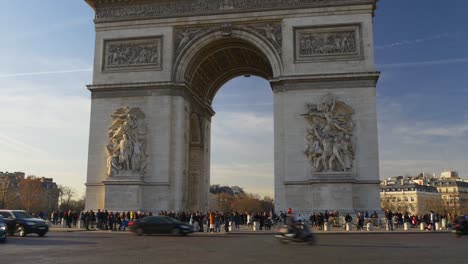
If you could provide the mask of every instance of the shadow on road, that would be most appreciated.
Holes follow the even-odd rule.
[[[365,248],[385,248],[404,249],[415,249],[426,248],[424,249],[431,248],[426,246],[422,247],[417,246],[397,245],[364,245],[360,244],[352,245],[329,244],[318,244],[314,246],[317,247],[339,247],[358,248],[362,249]]]
[[[7,243],[9,245],[16,245],[39,246],[48,246],[71,245],[93,245],[97,244],[96,242],[88,241],[72,241],[53,238],[43,237],[22,237],[24,238],[16,237],[9,237]]]

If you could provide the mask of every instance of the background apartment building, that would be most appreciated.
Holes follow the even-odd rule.
[[[380,192],[381,205],[383,210],[387,209],[400,212],[408,212],[411,214],[424,214],[432,210],[441,213],[445,211],[450,212],[457,215],[461,214],[468,213],[468,181],[461,179],[456,171],[451,170],[442,172],[440,177],[435,177],[434,175],[428,176],[423,173],[416,177],[411,177],[397,176],[381,181]]]

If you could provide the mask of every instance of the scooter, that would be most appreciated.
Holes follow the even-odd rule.
[[[305,224],[297,224],[298,232],[297,233],[292,230],[287,226],[286,225],[280,228],[275,236],[275,237],[279,239],[280,242],[284,244],[293,243],[306,243],[310,245],[315,245],[316,241],[315,237],[310,231],[309,227]]]

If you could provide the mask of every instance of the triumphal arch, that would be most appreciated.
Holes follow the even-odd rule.
[[[278,211],[290,207],[299,212],[308,212],[312,210],[376,210],[380,209],[378,147],[376,113],[376,85],[379,75],[374,66],[373,20],[377,0],[102,0],[85,0],[95,11],[95,53],[93,83],[88,85],[92,98],[88,167],[86,189],[86,209],[129,210],[207,210],[210,179],[210,134],[213,98],[224,83],[237,76],[253,75],[263,77],[270,82],[274,98],[274,158],[275,206]]]

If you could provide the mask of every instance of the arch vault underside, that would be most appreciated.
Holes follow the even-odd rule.
[[[192,1],[86,0],[96,11],[96,42],[93,84],[87,86],[92,94],[92,102],[86,201],[86,209],[131,210],[209,210],[211,116],[215,115],[211,105],[214,97],[223,84],[236,76],[255,75],[269,80],[274,94],[275,206],[278,211],[290,207],[305,213],[314,210],[379,210],[379,190],[377,129],[375,99],[375,87],[379,75],[374,68],[373,53],[372,20],[376,0],[318,1],[310,0],[292,1]]]

